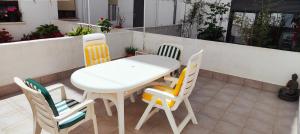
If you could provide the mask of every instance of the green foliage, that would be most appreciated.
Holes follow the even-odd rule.
[[[77,27],[72,31],[66,34],[69,36],[78,36],[85,35],[93,33],[93,29],[91,27],[87,27],[79,26]]]
[[[112,25],[111,22],[107,19],[105,19],[101,17],[98,21],[97,24],[99,26],[101,26],[100,30],[105,33],[111,32],[110,31]]]
[[[132,46],[128,47],[126,47],[125,50],[127,54],[135,54],[135,53],[138,49]]]
[[[201,1],[198,1],[192,4],[192,8],[190,9],[189,14],[185,16],[184,20],[182,22],[182,28],[183,26],[182,35],[185,37],[190,37],[191,35],[191,31],[194,24],[196,24],[197,27],[200,27],[203,22],[203,18],[205,2],[203,0],[199,0]]]
[[[250,45],[257,46],[267,46],[272,40],[269,35],[271,34],[270,31],[271,30],[270,23],[271,20],[269,10],[265,7],[264,6],[258,15],[256,21],[254,23],[252,28],[253,32],[252,37],[251,35]]]
[[[223,21],[223,15],[227,13],[229,11],[230,3],[220,3],[214,2],[216,3],[207,3],[208,8],[209,6],[209,11],[206,11],[205,14],[206,16],[204,24],[204,28],[202,28],[198,29],[199,33],[198,34],[198,38],[208,40],[216,41],[220,41],[224,37],[223,33],[227,32],[220,26],[222,21]],[[216,24],[219,23],[219,26]]]
[[[203,39],[207,40],[218,41],[223,37],[223,33],[227,31],[222,29],[224,28],[222,27],[214,25],[216,24],[211,23],[207,25],[209,26],[208,27],[204,29],[204,30],[199,33],[197,38]]]
[[[30,32],[32,33],[25,35],[27,34],[24,34],[22,39],[20,40],[27,40],[40,39],[49,38],[62,37],[64,36],[60,31],[57,26],[56,26],[52,24],[44,24],[46,25],[41,25],[35,29],[37,30],[33,32]]]

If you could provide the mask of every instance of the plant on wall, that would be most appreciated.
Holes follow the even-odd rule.
[[[11,35],[8,31],[5,30],[7,29],[2,28],[4,29],[0,30],[0,43],[4,43],[12,41],[13,37]]]
[[[270,14],[267,7],[263,7],[261,11],[259,13],[256,19],[256,20],[253,25],[252,29],[253,33],[252,33],[250,45],[257,46],[264,46],[268,45],[271,41],[270,34],[270,23],[271,19],[270,18]]]
[[[37,30],[33,32],[30,32],[32,33],[25,35],[27,34],[24,34],[22,39],[20,40],[31,40],[38,39],[49,38],[62,37],[64,36],[60,31],[57,26],[56,26],[52,24],[44,24],[46,25],[41,25],[35,29]]]
[[[125,48],[125,49],[127,56],[127,57],[134,56],[136,52],[137,50],[138,52],[138,49],[132,46],[128,47]]]
[[[105,19],[101,17],[98,21],[97,24],[99,27],[100,25],[100,30],[105,33],[106,33],[110,32],[112,24],[111,23],[108,19]]]
[[[224,36],[223,34],[226,32],[221,25],[221,24],[223,20],[223,15],[227,13],[229,11],[230,3],[220,3],[214,2],[216,3],[207,3],[208,9],[210,9],[206,12],[205,13],[205,17],[204,28],[201,28],[197,30],[199,31],[198,38],[201,39],[216,41],[220,41],[223,40]]]
[[[203,16],[205,3],[203,0],[201,0],[192,4],[192,8],[190,9],[188,14],[186,15],[185,16],[183,21],[182,19],[182,36],[187,38],[191,37],[191,34],[193,26],[196,25],[198,29],[198,27],[203,23]],[[188,3],[186,2],[186,4],[190,4]]]
[[[78,36],[85,35],[93,33],[93,30],[90,26],[84,27],[80,25],[81,26],[79,26],[74,29],[72,29],[74,30],[68,33],[67,34],[67,35],[72,36]]]

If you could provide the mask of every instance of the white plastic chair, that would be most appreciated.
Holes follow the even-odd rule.
[[[15,77],[14,80],[17,85],[21,87],[30,104],[33,114],[34,134],[40,134],[42,129],[43,129],[53,134],[66,134],[79,125],[91,119],[93,122],[94,130],[95,134],[98,134],[98,131],[96,117],[94,109],[94,101],[90,100],[87,100],[81,103],[76,102],[78,101],[66,99],[66,93],[65,95],[64,85],[60,84],[56,84],[45,88],[38,84],[29,83],[26,79],[27,84],[19,78]],[[61,95],[62,101],[55,103],[48,103],[51,101],[53,102],[51,96],[45,96],[45,91],[49,95],[51,95],[47,92],[51,92],[58,89],[61,89]],[[34,83],[38,83],[36,81],[32,80]],[[57,110],[54,112],[53,110]]]
[[[95,33],[93,34],[84,35],[83,38],[83,48],[85,65],[86,67],[90,66],[107,62],[109,62],[111,59],[109,51],[109,48],[107,44],[105,35],[102,33]],[[112,116],[112,114],[111,107],[114,106],[114,103],[110,102],[106,99],[103,99],[103,100],[107,114],[110,116]],[[135,99],[132,93],[130,96],[130,98],[131,102],[135,102]],[[88,97],[87,96],[87,92],[84,92],[84,98]]]
[[[172,87],[155,86],[152,88],[147,88],[143,95],[143,101],[149,104],[141,118],[134,129],[139,130],[145,121],[147,121],[149,118],[160,110],[164,110],[166,114],[174,134],[179,134],[188,123],[191,119],[193,124],[197,124],[197,121],[188,98],[194,88],[197,78],[200,67],[201,62],[203,53],[203,50],[202,50],[195,54],[189,59],[187,67],[183,70],[181,75],[178,79],[174,78],[168,80],[172,80],[172,82],[176,82],[177,84],[175,89]],[[175,111],[179,106],[183,102],[184,102],[188,112],[188,114],[182,122],[177,126],[171,111]],[[153,106],[156,108],[152,111]],[[178,90],[180,91],[175,91]]]

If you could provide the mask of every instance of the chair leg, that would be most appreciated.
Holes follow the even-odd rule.
[[[96,115],[93,115],[92,120],[93,120],[94,134],[98,134],[98,129]]]
[[[130,97],[130,101],[133,103],[135,103],[135,99],[134,94],[131,94]]]
[[[163,105],[164,109],[165,112],[167,117],[172,129],[174,134],[179,134],[180,133],[175,121],[175,120],[170,109],[167,105],[167,102],[166,101],[162,102],[164,103],[164,107]]]
[[[187,97],[185,100],[184,98],[184,102],[186,107],[188,111],[188,115],[189,113],[191,115],[191,119],[193,123],[194,124],[198,124],[197,120],[194,113],[190,103]]]
[[[153,99],[149,104],[142,116],[137,124],[135,128],[137,130],[139,130],[144,123],[148,118],[148,116],[151,110],[154,105],[154,101],[152,101],[157,99]]]
[[[103,99],[103,100],[107,114],[109,115],[107,116],[112,116],[112,113],[110,105],[107,99]]]
[[[33,124],[34,123],[33,129],[34,127],[34,134],[41,134],[42,127],[41,129],[41,127],[35,119],[34,120]]]

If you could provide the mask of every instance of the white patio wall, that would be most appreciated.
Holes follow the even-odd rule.
[[[63,37],[61,38],[45,39],[39,40],[27,41],[11,43],[5,43],[0,45],[0,60],[1,64],[0,69],[0,86],[13,83],[13,77],[16,76],[23,78],[33,77],[38,77],[46,75],[64,71],[75,68],[84,66],[82,44],[82,37]],[[125,47],[132,45],[132,32],[119,32],[117,33],[113,33],[107,34],[107,39],[110,50],[111,56],[113,59],[118,58],[125,56]]]
[[[57,1],[55,0],[35,0],[36,2],[32,0],[20,0],[18,1],[20,9],[20,10],[22,14],[22,21],[24,22],[18,23],[0,23],[0,29],[5,28],[11,33],[14,38],[14,40],[20,40],[23,35],[23,34],[27,34],[35,30],[36,27],[43,24],[48,24],[53,20],[58,18]]]
[[[291,74],[295,73],[300,74],[300,62],[298,62],[300,58],[300,53],[285,51],[263,48],[240,45],[226,43],[192,39],[163,35],[146,33],[145,44],[146,50],[152,52],[152,53],[156,51],[161,43],[167,42],[179,44],[183,45],[184,49],[182,60],[183,65],[187,63],[189,57],[194,53],[201,49],[205,50],[204,56],[203,63],[201,68],[203,69],[217,72],[241,77],[251,79],[257,80],[274,84],[285,85],[288,80],[290,80]],[[143,36],[141,32],[134,32],[133,44],[140,49],[142,49]]]
[[[145,0],[146,4],[147,4],[146,9],[146,26],[148,27],[159,26],[172,25],[173,23],[174,0]],[[118,5],[120,9],[120,15],[125,17],[125,21],[124,26],[127,27],[133,27],[134,4],[134,0],[118,0]],[[176,24],[179,24],[182,19],[183,21],[185,8],[183,1],[183,0],[178,0]]]

